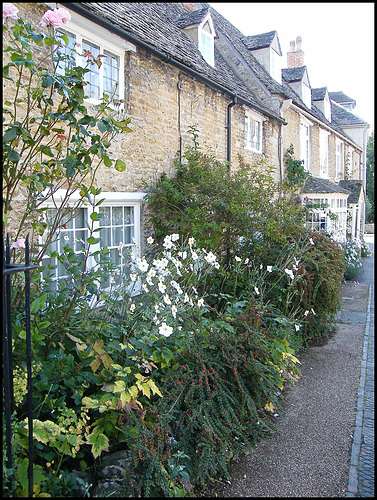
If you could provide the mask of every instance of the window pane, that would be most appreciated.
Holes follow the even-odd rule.
[[[84,75],[85,81],[89,83],[84,87],[85,95],[91,98],[98,99],[100,98],[99,73],[99,68],[94,61],[98,56],[100,52],[99,47],[83,39],[82,43],[84,64],[90,71]]]
[[[123,207],[113,207],[112,210],[112,224],[115,225],[122,225],[123,223]]]
[[[71,69],[75,62],[75,56],[74,49],[76,41],[76,36],[64,30],[59,30],[57,34],[65,34],[68,39],[68,45],[65,45],[64,41],[61,42],[61,46],[58,50],[60,53],[60,59],[58,63],[56,69],[57,74],[64,75],[65,73],[65,69]]]
[[[109,94],[110,96],[119,98],[119,90],[118,86],[119,78],[119,58],[113,54],[106,51],[104,51],[105,56],[103,59],[103,80],[104,92]]]

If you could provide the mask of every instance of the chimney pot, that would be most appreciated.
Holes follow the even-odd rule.
[[[194,4],[190,2],[191,3],[182,3],[182,5],[185,11],[187,12],[191,12],[196,9],[195,8]]]

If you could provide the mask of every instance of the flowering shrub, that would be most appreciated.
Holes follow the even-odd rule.
[[[345,256],[345,268],[344,277],[351,280],[356,278],[358,271],[362,264],[361,261],[361,250],[362,246],[360,241],[355,239],[347,240],[344,248]]]

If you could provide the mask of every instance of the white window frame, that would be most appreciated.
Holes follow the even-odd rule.
[[[87,221],[91,223],[90,215],[95,211],[99,213],[102,207],[117,207],[122,206],[133,207],[134,215],[134,242],[131,244],[125,244],[124,246],[129,247],[135,258],[140,257],[140,248],[141,238],[140,223],[141,203],[146,193],[138,192],[133,193],[125,192],[102,192],[98,195],[98,199],[106,199],[103,203],[97,207],[87,204],[83,204],[78,207],[87,209]],[[54,199],[47,200],[43,205],[44,208],[50,208],[55,209],[60,206],[65,197],[66,191],[63,189],[58,189],[54,195]],[[70,203],[75,207],[79,199],[79,194],[75,191],[70,197]],[[91,245],[91,254],[102,249],[101,242]],[[89,256],[87,263],[88,268],[94,267],[96,264],[93,257]],[[100,228],[100,221],[93,221],[93,229]],[[45,236],[43,235],[39,237],[39,243],[43,245]],[[63,279],[66,276],[61,276],[55,275],[55,280]],[[45,265],[43,261],[49,256],[47,254],[42,258],[41,265]],[[94,232],[95,237],[100,236],[100,232]],[[74,250],[76,254],[81,253]]]
[[[336,139],[335,146],[335,156],[336,162],[335,160],[336,165],[335,172],[335,180],[338,181],[342,179],[343,177],[344,170],[343,165],[343,153],[344,143],[338,139]]]
[[[244,142],[244,148],[251,151],[261,154],[263,153],[263,123],[265,120],[261,115],[256,114],[249,111],[245,111],[245,119]],[[258,124],[259,133],[259,137],[255,135],[256,129],[255,124]],[[253,132],[253,137],[251,136]]]
[[[330,133],[327,131],[321,129],[320,132],[320,177],[325,178],[329,178],[329,137]]]
[[[346,238],[347,222],[347,197],[337,193],[332,194],[311,194],[306,202],[307,203],[319,204],[318,208],[313,208],[311,211],[311,219],[306,220],[306,226],[313,231],[323,231],[331,235],[337,242],[345,242]],[[330,212],[338,217],[334,221],[330,216]]]
[[[131,50],[136,51],[135,47],[127,42],[123,41],[119,38],[87,20],[81,19],[72,13],[72,20],[67,22],[63,27],[58,30],[70,33],[76,37],[76,48],[78,53],[75,56],[77,66],[86,67],[87,63],[86,59],[80,55],[82,52],[82,42],[85,40],[99,47],[99,53],[102,55],[107,52],[116,56],[119,60],[118,89],[119,99],[124,99],[125,86],[124,77],[124,60],[125,50]],[[99,104],[103,95],[103,83],[104,63],[99,69],[99,89],[100,99],[90,98],[85,101],[92,104]]]
[[[300,127],[300,159],[304,161],[304,167],[306,172],[311,172],[311,127],[313,124],[312,122],[303,116],[301,116]]]
[[[214,67],[214,37],[212,34],[201,28],[200,27],[198,31],[199,43],[199,49],[203,57],[208,64]],[[205,41],[203,44],[203,37]]]
[[[353,148],[349,148],[348,151],[348,169],[349,179],[353,180],[353,164],[354,154],[354,150]]]

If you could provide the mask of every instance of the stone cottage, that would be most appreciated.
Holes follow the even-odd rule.
[[[308,70],[304,64],[301,36],[292,42],[286,65],[276,31],[246,37],[207,3],[110,3],[81,2],[77,3],[17,3],[21,16],[36,25],[47,8],[63,7],[71,13],[71,19],[61,29],[69,39],[68,49],[75,45],[94,54],[105,54],[101,68],[93,67],[88,77],[89,83],[85,88],[88,106],[97,104],[104,89],[115,89],[119,97],[129,102],[128,112],[131,119],[133,132],[119,135],[112,146],[112,155],[126,162],[127,168],[122,172],[103,170],[98,172],[98,185],[102,187],[105,236],[102,244],[108,247],[116,260],[118,244],[139,248],[141,253],[150,231],[143,189],[144,183],[154,181],[163,171],[172,176],[174,169],[174,159],[193,143],[188,128],[195,126],[199,143],[221,161],[228,162],[231,169],[237,169],[239,153],[248,164],[263,161],[275,167],[275,181],[284,177],[284,153],[293,143],[296,158],[304,161],[305,168],[310,175],[303,189],[302,198],[317,203],[318,207],[309,223],[313,228],[331,231],[339,241],[345,241],[347,228],[347,206],[353,222],[348,224],[354,238],[363,234],[365,203],[365,160],[367,124],[357,118],[352,122],[352,100],[343,102],[339,92],[331,93],[325,88],[311,89]],[[81,216],[66,231],[71,232],[73,238],[86,235],[84,222],[89,216],[89,208],[83,207]],[[353,187],[361,183],[355,208]],[[339,217],[335,221],[330,218],[328,208]],[[352,207],[346,204],[352,193]],[[77,64],[81,64],[81,57],[77,55]]]

